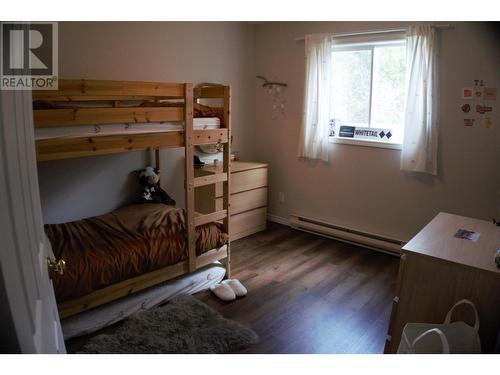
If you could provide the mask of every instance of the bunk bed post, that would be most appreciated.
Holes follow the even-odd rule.
[[[188,252],[188,262],[189,272],[194,272],[196,269],[196,255],[195,222],[194,218],[195,214],[194,185],[193,144],[193,87],[191,83],[186,83],[184,86],[184,111],[185,127],[184,131],[185,143],[185,193],[186,215],[186,237]]]
[[[230,175],[231,153],[231,129],[230,106],[230,86],[224,86],[224,125],[227,129],[227,143],[224,147],[223,154],[223,173],[227,175],[227,180],[223,182],[223,209],[227,210],[227,215],[223,220],[224,232],[230,235]],[[226,277],[231,278],[231,267],[230,244],[230,239],[228,239],[227,247],[226,270]]]

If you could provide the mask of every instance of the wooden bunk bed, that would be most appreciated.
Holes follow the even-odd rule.
[[[184,122],[183,128],[150,131],[120,132],[111,134],[81,135],[76,134],[68,135],[59,133],[35,139],[37,160],[41,161],[149,150],[155,150],[157,168],[160,164],[159,149],[185,147],[185,187],[187,260],[105,287],[79,298],[58,303],[60,318],[68,317],[193,271],[215,261],[226,258],[226,277],[230,277],[230,243],[197,256],[195,245],[195,228],[207,223],[222,220],[224,233],[230,234],[229,196],[230,186],[230,148],[231,130],[230,107],[230,86],[213,86],[197,88],[195,99],[192,83],[175,83],[89,80],[60,80],[58,91],[33,91],[35,129],[58,129],[88,125],[103,127],[113,124],[122,123],[138,125],[151,123]],[[224,144],[222,173],[194,178],[193,153],[194,145],[215,144]],[[198,99],[222,99],[223,118],[219,129],[193,129],[193,106]],[[203,215],[195,213],[194,188],[223,182],[223,210]],[[72,103],[88,103],[82,107],[74,107]]]

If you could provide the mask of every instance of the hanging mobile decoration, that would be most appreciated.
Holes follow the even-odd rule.
[[[277,82],[272,82],[268,81],[265,77],[261,76],[255,76],[258,78],[264,80],[263,86],[267,91],[268,95],[271,97],[273,113],[272,118],[276,120],[276,113],[278,113],[284,117],[285,115],[286,99],[283,94],[284,90],[287,86],[287,83]]]

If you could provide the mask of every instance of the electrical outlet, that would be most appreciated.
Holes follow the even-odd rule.
[[[278,199],[280,203],[284,203],[285,201],[285,193],[283,192],[279,192],[278,195]]]

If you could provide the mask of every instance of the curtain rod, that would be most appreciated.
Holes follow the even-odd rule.
[[[388,29],[374,30],[354,32],[332,34],[332,37],[343,37],[354,36],[371,35],[375,34],[394,33],[399,33],[406,32],[408,28],[400,28],[396,29]],[[448,24],[441,24],[439,25],[433,25],[434,28],[439,29],[448,29],[453,28]],[[298,37],[294,39],[296,40],[294,41],[304,41],[306,37]]]

